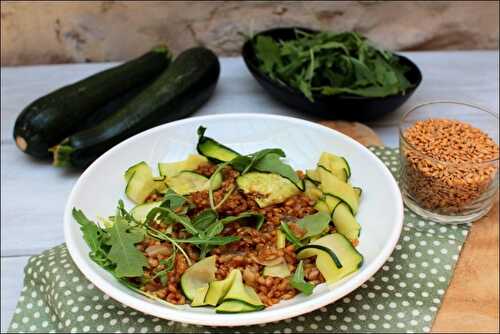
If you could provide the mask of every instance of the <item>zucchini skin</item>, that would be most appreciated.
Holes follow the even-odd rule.
[[[72,135],[54,149],[54,165],[59,166],[69,166],[79,168],[86,167],[107,150],[122,141],[138,133],[161,124],[183,118],[191,114],[201,107],[210,97],[215,89],[220,73],[220,66],[218,58],[211,50],[201,47],[195,47],[182,52],[164,72],[149,86],[127,104],[123,108],[94,127]]]
[[[90,116],[94,114],[104,105],[110,101],[124,94],[130,90],[147,82],[161,73],[170,62],[170,53],[166,47],[158,47],[143,55],[126,63],[98,73],[70,85],[65,86],[37,99],[23,110],[16,120],[13,133],[17,146],[26,153],[38,158],[45,158],[50,157],[49,148],[60,143],[63,139],[81,129],[81,124]]]
[[[148,80],[147,82],[135,87],[123,94],[113,99],[104,105],[99,108],[93,113],[86,118],[78,127],[75,133],[91,128],[95,126],[99,123],[119,110],[155,80]]]

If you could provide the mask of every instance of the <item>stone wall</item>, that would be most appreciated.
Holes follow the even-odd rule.
[[[332,30],[355,30],[363,33],[380,45],[395,50],[472,49],[498,49],[499,6],[497,1],[459,1],[453,2],[439,1],[429,2],[350,1],[333,2],[313,1],[271,1],[248,2],[226,1],[197,2],[193,1],[163,2],[142,1],[138,2],[106,1],[82,2],[34,2],[2,1],[1,12],[1,65],[8,65],[75,62],[96,62],[128,59],[140,54],[155,44],[166,42],[175,53],[196,44],[202,44],[214,49],[219,55],[238,55],[244,39],[242,35],[273,27],[294,25]]]

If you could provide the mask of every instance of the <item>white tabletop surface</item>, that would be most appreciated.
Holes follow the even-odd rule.
[[[62,216],[66,199],[79,174],[56,168],[45,162],[39,162],[20,152],[16,147],[12,138],[13,125],[17,116],[26,105],[41,95],[113,65],[114,64],[76,64],[2,68],[1,73],[1,332],[6,330],[15,308],[23,282],[23,269],[29,257],[63,242]],[[397,123],[401,113],[417,103],[436,99],[459,100],[480,104],[497,113],[499,106],[499,51],[465,51],[461,52],[410,52],[404,53],[420,67],[424,78],[422,84],[406,104],[393,114],[369,124],[388,146],[397,146]],[[294,111],[272,100],[253,79],[240,58],[223,58],[221,77],[214,96],[196,115],[244,112],[281,114],[308,119],[315,119]]]

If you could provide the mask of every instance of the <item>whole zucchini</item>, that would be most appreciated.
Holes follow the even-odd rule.
[[[172,63],[153,83],[134,98],[121,109],[94,127],[74,134],[52,149],[54,166],[70,166],[80,168],[87,166],[103,153],[118,143],[140,132],[161,124],[188,116],[199,108],[207,101],[214,91],[220,72],[220,65],[217,57],[211,50],[201,47],[195,47],[182,52]]]
[[[56,90],[36,100],[26,107],[17,118],[14,128],[14,138],[18,148],[26,153],[39,158],[50,157],[49,148],[59,143],[68,136],[79,130],[82,123],[91,115],[97,112],[100,107],[130,90],[158,76],[170,62],[170,54],[166,47],[161,46],[153,49],[140,57],[115,67],[98,73],[72,84]]]

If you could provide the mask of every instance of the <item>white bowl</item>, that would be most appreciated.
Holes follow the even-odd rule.
[[[271,322],[304,314],[336,301],[357,288],[375,274],[391,254],[400,236],[403,218],[403,205],[398,185],[385,165],[369,150],[349,137],[321,125],[289,117],[255,114],[231,114],[191,118],[163,125],[141,133],[112,148],[93,163],[80,177],[73,189],[66,205],[64,219],[64,230],[66,243],[73,260],[85,276],[102,291],[114,299],[132,308],[157,317],[186,323],[216,326],[238,326]],[[124,199],[129,208],[133,205],[125,198],[123,173],[130,165],[143,160],[155,167],[158,161],[169,161],[182,160],[190,153],[194,153],[197,140],[196,131],[199,125],[207,126],[207,135],[245,154],[265,148],[278,147],[284,150],[291,165],[297,169],[313,168],[323,150],[347,157],[352,170],[352,183],[363,189],[362,200],[357,218],[362,227],[358,250],[364,255],[364,262],[360,270],[334,285],[320,284],[311,296],[300,295],[258,312],[239,314],[216,314],[213,308],[192,308],[188,305],[170,306],[147,298],[123,286],[88,257],[89,249],[83,239],[77,223],[73,220],[71,212],[73,207],[81,209],[90,219],[113,214],[119,198]]]

